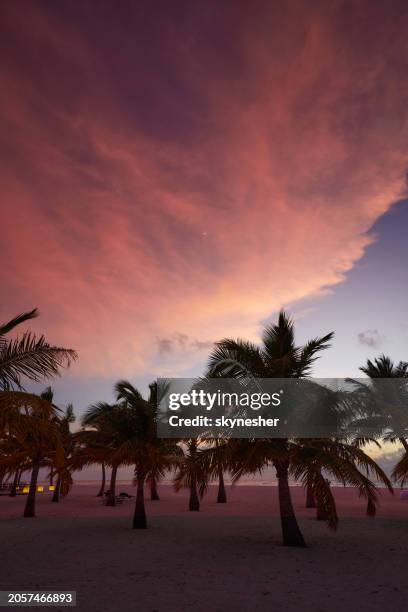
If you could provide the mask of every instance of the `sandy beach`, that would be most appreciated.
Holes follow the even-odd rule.
[[[404,609],[407,595],[406,573],[408,502],[400,499],[398,490],[393,497],[384,491],[376,519],[365,518],[365,504],[352,489],[334,488],[340,519],[338,531],[333,533],[322,523],[315,520],[315,511],[304,508],[304,490],[293,486],[293,497],[300,524],[308,543],[307,550],[286,548],[280,544],[280,529],[276,487],[244,486],[228,487],[229,502],[225,505],[216,504],[214,486],[209,489],[199,513],[187,512],[187,491],[176,494],[166,484],[160,487],[161,501],[147,503],[149,530],[136,532],[130,528],[134,499],[114,508],[105,507],[95,496],[95,486],[76,485],[68,497],[59,504],[53,504],[47,495],[38,496],[37,519],[21,519],[24,498],[0,497],[0,527],[3,568],[0,589],[77,590],[77,609],[91,611],[117,610],[165,611],[196,610],[200,611],[305,610],[323,611]],[[121,486],[119,490],[134,492],[134,488]]]

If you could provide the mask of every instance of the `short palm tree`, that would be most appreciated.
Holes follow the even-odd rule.
[[[117,450],[114,455],[122,464],[135,465],[135,477],[137,490],[133,524],[133,529],[143,529],[147,528],[147,522],[144,499],[144,488],[145,482],[173,467],[178,458],[181,454],[181,450],[173,440],[158,439],[156,430],[158,413],[158,407],[161,398],[167,389],[165,383],[151,383],[149,400],[144,400],[140,392],[129,382],[125,380],[121,380],[115,385],[115,389],[118,401],[122,401],[128,411],[128,438]]]
[[[185,452],[183,458],[177,463],[177,467],[174,479],[174,487],[177,492],[183,487],[189,490],[189,511],[200,511],[201,500],[206,492],[211,481],[218,480],[217,503],[226,503],[227,501],[224,478],[224,472],[230,471],[231,455],[224,452],[226,443],[226,440],[210,439],[205,439],[202,445],[200,440],[194,439],[189,439],[185,444]],[[207,455],[211,455],[211,466],[201,460],[208,450]]]
[[[128,412],[123,404],[110,404],[106,402],[98,402],[88,408],[82,419],[82,425],[84,429],[76,434],[76,438],[79,445],[74,461],[76,469],[95,463],[101,464],[103,468],[107,465],[111,466],[110,487],[106,502],[108,506],[116,506],[116,483],[117,473],[121,463],[116,458],[116,452],[128,438],[129,434]]]
[[[383,428],[387,431],[386,439],[394,442],[398,441],[403,447],[406,453],[408,452],[408,443],[405,436],[401,435],[401,429],[405,428],[407,418],[408,394],[408,362],[400,362],[396,365],[388,356],[382,355],[372,361],[368,359],[365,366],[359,369],[371,379],[371,386],[366,385],[360,381],[356,382],[356,391],[369,407],[371,403],[379,405],[381,418],[386,417]]]
[[[24,517],[35,517],[35,505],[38,475],[41,467],[48,465],[52,461],[58,469],[62,466],[65,460],[63,446],[61,442],[60,432],[55,420],[55,409],[53,405],[39,396],[22,392],[0,392],[0,413],[2,417],[2,428],[4,437],[14,444],[15,450],[0,460],[0,464],[8,466],[14,470],[20,465],[27,462],[31,470],[30,485],[24,512]]]
[[[55,417],[55,421],[58,428],[62,445],[64,449],[64,462],[59,461],[59,465],[55,465],[51,464],[51,469],[55,471],[57,478],[52,499],[53,502],[59,502],[61,494],[64,498],[69,491],[73,482],[72,475],[71,463],[76,450],[76,438],[70,429],[70,425],[75,422],[75,416],[72,404],[68,404],[62,414]]]
[[[367,397],[377,396],[386,396],[382,398],[384,405],[389,399],[389,383],[380,379],[399,379],[398,384],[392,383],[392,395],[397,409],[396,414],[391,410],[384,428],[388,430],[386,437],[387,440],[400,443],[404,450],[404,454],[393,470],[392,477],[396,480],[403,486],[408,477],[408,443],[405,435],[401,435],[401,429],[404,429],[406,418],[405,414],[401,420],[400,410],[406,410],[408,403],[408,362],[401,361],[396,365],[391,358],[382,355],[372,361],[367,359],[366,365],[359,369],[371,379],[372,389],[367,389]],[[395,420],[393,416],[397,417]]]
[[[74,457],[73,456],[74,469],[80,469],[92,463],[97,463],[101,465],[102,476],[100,487],[96,497],[101,497],[105,494],[106,478],[106,461],[109,454],[109,448],[106,444],[107,437],[103,435],[104,425],[104,418],[101,419],[103,410],[111,410],[110,404],[99,403],[91,406],[82,418],[82,431],[75,433],[78,444]]]
[[[199,441],[193,438],[185,441],[185,451],[182,458],[177,463],[177,467],[174,479],[174,487],[176,492],[184,488],[189,489],[189,500],[188,509],[192,512],[198,512],[200,509],[200,502],[207,488],[209,480],[209,472],[203,471],[201,466],[197,461],[199,449]]]
[[[99,403],[90,407],[84,416],[82,423],[85,428],[76,434],[79,444],[75,459],[75,465],[77,469],[93,463],[103,463],[112,466],[112,471],[109,496],[107,501],[108,505],[115,505],[115,483],[118,466],[135,466],[135,477],[137,489],[135,509],[133,520],[133,528],[147,528],[147,523],[144,500],[144,486],[147,481],[157,481],[165,471],[173,466],[181,451],[174,441],[168,441],[157,438],[156,427],[158,399],[164,390],[156,383],[151,384],[149,399],[145,400],[137,389],[129,381],[121,380],[115,386],[116,404]]]
[[[44,336],[39,337],[28,331],[20,337],[10,340],[6,339],[7,334],[19,325],[38,316],[38,309],[18,315],[0,326],[0,389],[22,389],[21,378],[24,377],[32,381],[39,381],[45,378],[59,375],[59,370],[70,365],[77,357],[76,352],[71,349],[67,349],[50,345],[45,340]]]

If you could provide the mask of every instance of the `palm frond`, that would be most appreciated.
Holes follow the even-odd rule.
[[[408,478],[408,452],[405,452],[402,457],[396,465],[392,473],[392,477],[397,481],[403,486]]]
[[[209,358],[208,367],[210,375],[220,375],[225,377],[238,378],[247,377],[248,375],[262,378],[266,376],[265,366],[260,349],[255,344],[241,340],[225,339],[216,344],[214,349]]]
[[[0,325],[0,336],[4,336],[11,331],[17,326],[26,321],[37,317],[39,313],[37,308],[18,315],[6,323]]]
[[[68,367],[71,363],[77,359],[77,353],[73,350],[49,345],[45,340],[44,335],[38,338],[30,332],[26,332],[22,336],[0,346],[0,389],[16,388],[21,389],[21,378],[24,376],[32,381],[40,381],[47,377],[59,376],[59,369]]]
[[[296,372],[297,376],[302,377],[309,375],[313,364],[318,358],[318,353],[331,347],[330,342],[334,336],[334,331],[322,337],[313,339],[309,341],[299,350],[299,354],[297,359]]]

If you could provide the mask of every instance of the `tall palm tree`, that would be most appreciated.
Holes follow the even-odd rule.
[[[30,331],[24,332],[22,336],[11,340],[6,339],[6,335],[19,325],[38,316],[38,310],[34,309],[16,316],[0,326],[0,390],[17,389],[22,389],[21,379],[24,377],[32,381],[39,381],[48,377],[58,376],[61,368],[68,367],[72,361],[76,360],[77,356],[76,352],[71,349],[67,349],[50,345],[45,340],[44,336],[38,337]]]
[[[277,324],[267,326],[263,333],[261,346],[242,340],[225,339],[218,342],[209,360],[209,369],[212,374],[235,378],[297,378],[309,375],[313,364],[321,351],[328,348],[333,333],[309,341],[302,347],[296,346],[294,336],[294,325],[286,313],[281,310]],[[305,547],[305,542],[297,522],[291,498],[288,478],[290,469],[291,447],[290,441],[286,439],[275,439],[266,441],[268,451],[265,455],[264,448],[260,453],[261,458],[271,460],[277,472],[282,532],[285,545]],[[248,452],[254,446],[260,449],[265,446],[265,441],[254,440],[242,443],[248,447]],[[236,472],[237,477],[241,472],[239,467]],[[255,466],[246,466],[251,469]]]

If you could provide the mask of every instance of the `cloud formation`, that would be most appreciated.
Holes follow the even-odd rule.
[[[372,348],[376,348],[380,347],[383,341],[382,337],[379,333],[377,329],[369,329],[365,331],[358,333],[358,339],[361,344],[368,347]]]
[[[208,341],[204,341],[191,338],[186,334],[180,333],[176,333],[168,338],[157,338],[158,353],[162,355],[169,354],[176,352],[184,352],[207,351],[211,350],[215,342]]]
[[[2,92],[0,113],[5,125],[1,169],[3,211],[1,254],[8,265],[1,268],[4,318],[27,307],[39,306],[44,316],[37,324],[52,340],[78,349],[81,374],[132,374],[155,367],[158,347],[161,354],[174,350],[173,330],[183,329],[187,338],[256,337],[259,322],[280,307],[325,290],[342,281],[373,239],[366,232],[403,192],[408,156],[408,104],[406,14],[404,4],[323,2],[257,2],[257,10],[249,10],[247,2],[211,2],[179,3],[121,3],[120,10],[106,3],[97,11],[89,4],[27,2],[3,4],[2,37],[5,52],[1,54]],[[189,359],[175,362],[178,374],[191,363]]]

